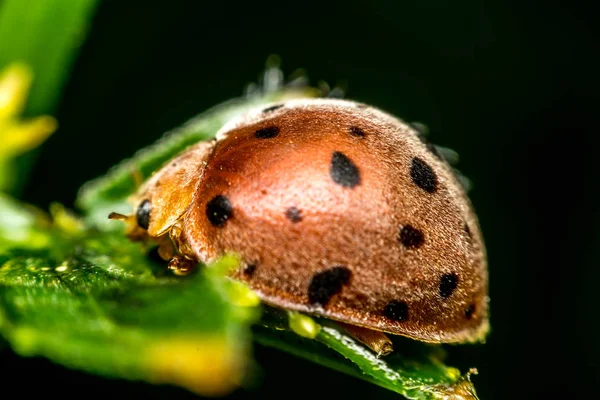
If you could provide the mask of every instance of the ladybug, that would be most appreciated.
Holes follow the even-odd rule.
[[[179,154],[149,178],[134,197],[135,213],[129,217],[113,213],[110,218],[127,218],[130,226],[128,234],[132,240],[153,240],[159,244],[159,254],[177,274],[186,274],[198,263],[210,263],[229,251],[238,254],[243,261],[230,277],[247,283],[264,302],[272,306],[337,320],[352,334],[380,353],[387,353],[393,348],[385,333],[400,335],[426,342],[447,343],[482,341],[488,329],[487,264],[484,244],[473,208],[453,169],[414,127],[376,108],[351,101],[336,99],[303,99],[265,106],[224,125],[213,140],[198,143]]]

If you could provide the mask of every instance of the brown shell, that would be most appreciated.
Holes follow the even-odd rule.
[[[203,148],[208,162],[182,170],[195,170],[199,177],[189,209],[185,205],[189,198],[189,189],[184,190],[182,200],[155,185],[152,201],[161,198],[161,205],[152,204],[151,233],[160,232],[175,219],[171,234],[183,254],[207,263],[230,251],[239,254],[246,263],[232,276],[248,283],[266,303],[288,309],[311,313],[351,324],[431,342],[458,342],[480,340],[487,330],[487,271],[485,250],[477,220],[470,203],[451,167],[431,150],[408,125],[382,111],[349,101],[321,99],[289,101],[281,106],[256,111],[222,129],[213,148]],[[200,154],[190,160],[205,160]],[[168,184],[171,191],[178,185]],[[169,177],[178,175],[171,170]],[[153,229],[159,223],[162,229]]]
[[[191,147],[170,161],[148,179],[142,186],[131,200],[138,207],[141,202],[149,201],[151,205],[149,224],[147,232],[148,236],[156,238],[166,233],[181,217],[190,205],[195,190],[206,166],[206,161],[215,142],[201,142]]]

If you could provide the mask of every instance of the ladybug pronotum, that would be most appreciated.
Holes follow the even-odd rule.
[[[483,339],[488,329],[486,254],[478,223],[469,200],[452,169],[415,129],[394,117],[375,108],[345,100],[323,99],[293,100],[259,109],[222,127],[214,140],[193,145],[158,170],[134,196],[136,210],[129,218],[112,213],[111,218],[128,218],[130,239],[151,239],[159,243],[159,253],[177,273],[185,273],[197,262],[210,263],[229,251],[238,254],[244,262],[231,278],[246,282],[266,304],[340,321],[349,332],[380,353],[388,353],[392,346],[384,332],[428,342],[471,342]]]

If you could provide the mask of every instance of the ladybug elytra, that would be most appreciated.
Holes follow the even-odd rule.
[[[487,271],[485,248],[476,215],[453,169],[413,127],[378,109],[351,101],[332,99],[303,99],[265,106],[225,125],[213,140],[195,144],[167,163],[144,183],[134,198],[135,212],[128,218],[130,239],[150,239],[158,242],[160,254],[177,273],[187,273],[197,262],[210,263],[229,251],[238,254],[244,262],[230,277],[246,282],[266,304],[340,321],[368,345],[385,332],[428,342],[461,342],[482,340],[488,328]]]

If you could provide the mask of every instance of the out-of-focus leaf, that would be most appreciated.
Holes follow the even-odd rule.
[[[16,174],[13,167],[15,157],[36,147],[46,139],[56,128],[56,122],[52,117],[46,116],[37,117],[22,121],[20,117],[26,102],[32,79],[31,73],[28,67],[22,64],[17,63],[9,66],[5,69],[0,71],[0,143],[3,143],[0,147],[0,191],[10,189],[13,185]]]
[[[54,110],[62,88],[78,49],[84,38],[90,20],[97,4],[97,0],[37,0],[33,1],[11,0],[2,0],[0,4],[0,70],[13,62],[22,62],[30,67],[35,77],[35,83],[26,107],[26,115],[33,115],[50,113]]]
[[[0,335],[20,354],[27,356],[40,355],[67,366],[103,375],[179,385],[204,395],[222,395],[241,385],[249,364],[250,324],[258,315],[257,302],[248,302],[251,291],[224,277],[223,271],[236,265],[238,260],[229,256],[185,279],[177,278],[161,273],[164,269],[150,261],[140,245],[132,243],[120,236],[87,229],[76,225],[61,209],[55,210],[54,223],[37,226],[40,220],[34,213],[17,212],[16,203],[2,198],[0,214],[17,215],[6,231],[0,231]],[[37,237],[38,245],[30,247],[27,242],[7,241],[16,232],[25,236]]]
[[[37,0],[33,1],[11,0],[2,0],[0,4],[0,71],[7,69],[0,83],[0,141],[3,145],[0,149],[0,190],[14,194],[18,192],[23,184],[32,155],[23,156],[16,159],[19,165],[17,175],[15,165],[15,158],[44,141],[56,128],[56,122],[51,117],[45,116],[27,119],[23,122],[19,119],[22,113],[27,117],[54,113],[65,81],[80,44],[83,42],[88,24],[94,12],[97,0]],[[31,93],[27,96],[33,78]]]
[[[46,216],[32,207],[29,207],[16,201],[8,196],[0,193],[0,252],[13,247],[17,247],[33,249],[46,248],[50,245],[51,237],[47,234],[47,230],[50,226],[50,222]]]

